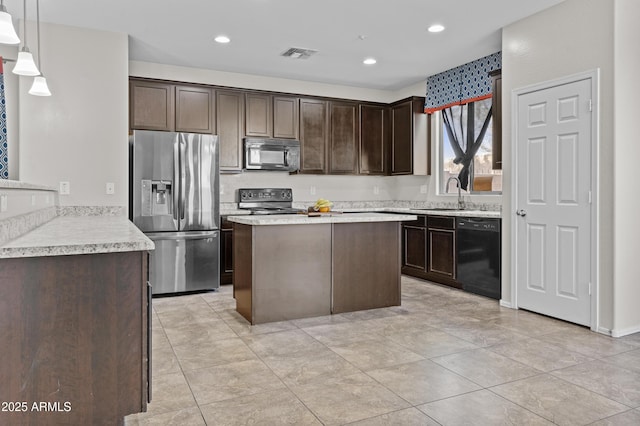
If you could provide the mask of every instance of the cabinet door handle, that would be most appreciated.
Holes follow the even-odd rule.
[[[516,211],[516,215],[520,216],[525,217],[527,213],[525,210],[521,209]]]

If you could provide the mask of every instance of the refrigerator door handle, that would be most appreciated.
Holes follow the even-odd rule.
[[[173,179],[174,179],[172,187],[173,193],[173,218],[177,225],[179,220],[179,213],[178,211],[180,203],[181,193],[181,189],[179,184],[180,180],[180,169],[181,167],[179,151],[179,140],[174,143],[173,147],[174,163],[174,174]],[[180,228],[176,225],[176,229]]]
[[[186,143],[183,139],[183,135],[179,135],[180,159],[180,225],[179,229],[183,229],[184,225],[184,222],[186,205],[185,201],[186,197],[186,157]]]

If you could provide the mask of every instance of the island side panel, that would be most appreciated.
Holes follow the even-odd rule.
[[[332,313],[338,313],[400,305],[400,295],[401,289],[400,222],[366,222],[364,223],[333,224],[333,290]]]
[[[235,223],[233,225],[233,276],[234,296],[236,300],[236,311],[251,323],[253,321],[252,308],[252,285],[253,263],[252,252],[253,254],[253,226]]]
[[[307,224],[303,225],[284,225],[254,226],[253,253],[253,324],[327,315],[331,314],[331,224]]]

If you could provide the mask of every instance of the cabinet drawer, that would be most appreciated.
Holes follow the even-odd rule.
[[[417,216],[417,220],[411,221],[406,221],[402,222],[403,227],[404,226],[419,227],[426,227],[426,216],[420,215]]]
[[[455,229],[455,217],[439,216],[428,216],[428,228],[451,229]]]

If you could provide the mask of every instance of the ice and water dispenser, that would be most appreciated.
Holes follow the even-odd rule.
[[[141,182],[142,207],[141,212],[142,216],[161,216],[166,215],[173,216],[173,211],[174,207],[173,202],[173,185],[171,180],[147,180],[143,179]]]

